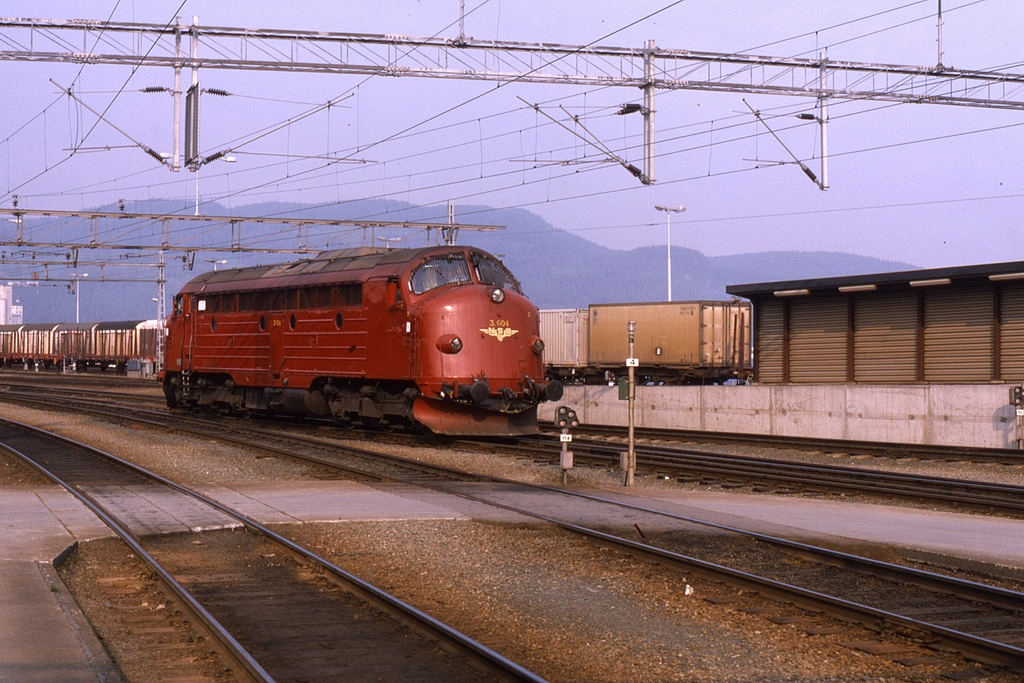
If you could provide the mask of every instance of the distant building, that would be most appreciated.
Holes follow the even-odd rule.
[[[0,285],[0,325],[12,324],[11,316],[13,303],[12,286],[8,285]]]
[[[24,323],[23,314],[23,306],[16,303],[11,306],[11,312],[9,324],[16,325],[20,325]]]

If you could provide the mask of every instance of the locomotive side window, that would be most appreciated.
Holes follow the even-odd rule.
[[[418,295],[443,286],[454,284],[463,284],[472,282],[467,263],[461,254],[438,255],[427,260],[413,271],[410,281],[411,290]]]
[[[343,284],[331,287],[330,306],[358,306],[362,305],[362,285],[359,283]]]
[[[284,310],[294,307],[294,303],[297,297],[295,291],[275,290],[266,290],[257,293],[256,300],[257,310],[266,311]]]
[[[255,302],[256,298],[254,292],[240,292],[238,296],[238,310],[242,312],[251,311],[255,310]]]
[[[474,253],[473,261],[477,276],[481,283],[514,291],[522,294],[520,283],[510,271],[498,260]]]
[[[299,290],[299,308],[304,309],[319,308],[323,306],[321,292],[319,288],[304,288]]]
[[[235,299],[234,294],[222,294],[209,297],[207,304],[207,312],[213,313],[230,312],[234,311]]]
[[[228,294],[222,294],[216,297],[216,301],[213,312],[234,312],[237,310],[236,305],[236,296],[233,292]]]
[[[351,284],[331,285],[312,288],[305,288],[298,291],[298,308],[303,309],[336,307],[357,306],[362,305],[362,288],[360,283]]]
[[[181,315],[184,311],[184,299],[182,295],[178,295],[174,297],[173,304],[173,313],[176,315]]]

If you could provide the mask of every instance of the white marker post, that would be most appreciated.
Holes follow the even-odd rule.
[[[635,370],[639,364],[638,359],[634,357],[634,349],[636,321],[629,321],[627,325],[628,333],[628,356],[626,360],[628,379],[628,446],[626,468],[625,486],[632,487],[634,483],[636,464],[634,422],[635,396]]]

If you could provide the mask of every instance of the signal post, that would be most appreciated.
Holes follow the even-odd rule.
[[[557,409],[555,421],[556,426],[560,428],[561,432],[560,436],[561,450],[560,465],[561,463],[561,481],[562,485],[567,485],[567,471],[573,467],[573,453],[569,449],[569,445],[572,441],[572,436],[570,429],[575,428],[579,426],[579,421],[575,411],[567,406],[561,406]]]

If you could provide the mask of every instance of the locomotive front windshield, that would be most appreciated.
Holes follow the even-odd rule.
[[[411,290],[416,294],[421,294],[446,285],[471,283],[472,279],[465,258],[462,254],[448,254],[432,257],[416,268],[410,279]]]
[[[520,283],[501,262],[493,258],[478,254],[473,254],[473,261],[477,276],[481,283],[514,291],[522,295]]]
[[[414,270],[410,279],[411,290],[416,294],[422,294],[441,287],[454,284],[469,284],[474,281],[465,257],[461,254],[447,254],[431,257]],[[472,254],[472,263],[476,278],[481,284],[512,290],[518,293],[522,293],[519,282],[505,266],[498,260],[482,254]]]

